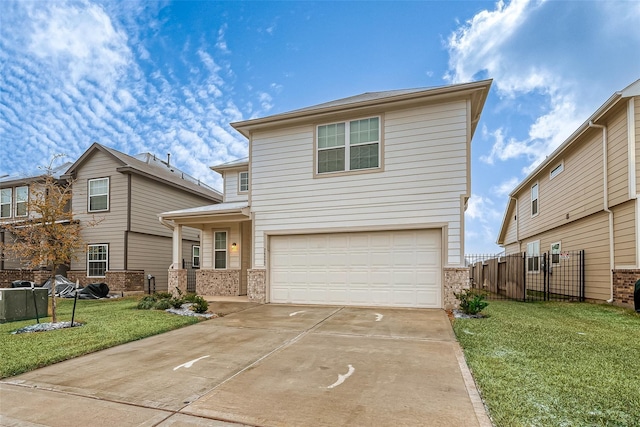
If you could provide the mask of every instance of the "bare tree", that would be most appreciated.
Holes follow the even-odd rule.
[[[27,204],[28,216],[25,220],[2,224],[2,227],[12,235],[13,239],[2,244],[2,248],[17,258],[25,261],[30,269],[45,267],[51,271],[52,293],[52,322],[57,322],[56,310],[55,279],[56,270],[63,265],[68,265],[75,256],[76,251],[81,248],[83,244],[80,233],[83,228],[95,225],[95,222],[83,224],[73,219],[73,214],[70,208],[72,195],[72,186],[73,182],[59,183],[52,173],[52,163],[61,155],[56,155],[51,161],[42,179],[32,182],[29,187],[29,195]]]

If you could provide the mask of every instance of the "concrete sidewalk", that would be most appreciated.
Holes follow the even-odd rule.
[[[278,426],[342,426],[346,425],[389,426],[491,426],[486,415],[445,312],[440,310],[425,310],[308,306],[261,305],[227,301],[213,303],[212,311],[230,313],[224,317],[74,359],[0,381],[0,424],[11,426],[229,426],[233,425]]]

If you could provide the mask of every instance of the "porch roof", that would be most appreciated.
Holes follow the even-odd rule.
[[[165,212],[158,215],[161,221],[166,220],[178,221],[182,219],[191,221],[196,220],[207,222],[213,220],[219,220],[225,217],[240,215],[238,216],[249,218],[249,202],[227,202],[186,209]]]

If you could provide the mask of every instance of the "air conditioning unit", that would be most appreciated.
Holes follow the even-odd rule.
[[[48,316],[48,290],[45,288],[36,288],[32,290],[31,288],[0,288],[0,323],[22,320],[40,318]]]

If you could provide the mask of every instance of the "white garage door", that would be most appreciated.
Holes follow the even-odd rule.
[[[276,236],[270,237],[270,301],[276,303],[294,303],[438,308],[442,307],[441,284],[441,230],[409,230],[398,231]]]

